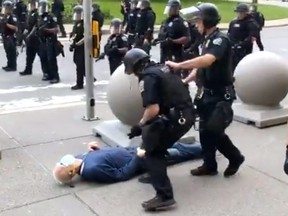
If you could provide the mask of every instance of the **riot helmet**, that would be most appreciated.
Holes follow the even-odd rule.
[[[49,11],[49,7],[48,2],[47,0],[40,0],[39,3],[38,11],[39,15],[41,15],[48,12]]]
[[[131,0],[130,5],[131,3],[131,9],[133,9],[137,8],[138,2],[138,0]]]
[[[137,9],[138,8],[142,9],[140,10],[150,7],[151,3],[150,5],[150,0],[140,0],[137,5]]]
[[[83,20],[83,7],[80,5],[78,5],[74,7],[73,10],[73,21],[78,21]]]
[[[28,4],[28,8],[27,6],[28,10],[29,11],[33,11],[34,9],[38,9],[38,0],[30,0]]]
[[[234,12],[243,13],[248,13],[249,11],[249,6],[247,4],[243,3],[240,3],[235,7]]]
[[[100,10],[100,5],[96,3],[93,3],[92,6],[92,13]]]
[[[147,62],[148,63],[150,61],[150,57],[144,50],[137,48],[133,48],[126,53],[123,59],[123,61],[125,68],[125,74],[129,75],[134,74],[139,74],[144,68]]]
[[[110,32],[111,36],[113,34],[117,34],[121,33],[122,27],[122,20],[118,18],[113,18],[115,19],[112,19],[110,26]]]
[[[209,29],[216,26],[220,21],[221,19],[218,9],[216,5],[211,3],[203,3],[196,6],[194,6],[187,8],[182,9],[180,12],[184,18],[185,19],[188,21],[192,22],[194,21],[201,20],[205,29]]]
[[[14,5],[12,1],[10,0],[5,0],[2,5],[2,14],[11,14],[13,11]]]
[[[179,0],[168,0],[168,2],[164,10],[164,15],[170,15],[168,16],[175,15],[179,14],[179,12],[180,8],[181,10],[181,1]]]
[[[249,8],[248,4],[243,3],[239,3],[234,10],[234,12],[238,13],[238,19],[240,19],[240,20],[245,18],[249,12]]]

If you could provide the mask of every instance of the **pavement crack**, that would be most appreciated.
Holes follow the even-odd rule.
[[[97,216],[101,216],[96,212],[85,202],[75,193],[73,193],[73,194],[77,200],[87,207],[91,212]]]
[[[257,168],[250,165],[246,165],[247,167],[266,176],[267,177],[271,178],[287,186],[288,186],[288,183],[274,176],[270,175],[270,174],[263,171]]]
[[[2,213],[16,209],[17,209],[27,206],[39,203],[46,201],[52,200],[58,198],[65,197],[63,196],[71,195],[71,193],[66,193],[64,194],[63,194],[56,196],[48,198],[35,201],[26,203],[22,205],[17,205],[6,209],[0,210],[0,213]]]

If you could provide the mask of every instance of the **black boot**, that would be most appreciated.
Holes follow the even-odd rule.
[[[204,165],[201,166],[195,169],[193,169],[190,171],[191,175],[196,176],[213,176],[218,174],[218,171],[216,170],[210,170]]]
[[[286,147],[286,156],[284,164],[284,171],[288,176],[288,144]]]
[[[24,71],[18,73],[22,76],[29,75],[32,75],[32,71],[30,71],[25,69]]]
[[[42,81],[47,81],[51,80],[49,76],[47,76],[49,75],[44,73],[42,79]]]
[[[232,163],[230,162],[228,166],[224,172],[224,177],[229,177],[235,175],[244,161],[245,161],[245,157],[242,155],[241,155],[237,162]]]
[[[166,208],[171,206],[175,204],[176,203],[174,199],[174,198],[165,199],[159,196],[155,196],[155,197],[149,200],[142,203],[142,207],[147,211],[155,211],[160,208]]]
[[[143,175],[138,178],[138,181],[145,184],[151,184],[152,180],[151,181],[151,176],[150,175],[146,173],[146,174]]]
[[[50,84],[55,84],[60,82],[60,79],[58,78],[54,78],[50,80]]]
[[[71,90],[79,90],[84,88],[83,85],[79,85],[75,84],[77,85],[71,87]]]

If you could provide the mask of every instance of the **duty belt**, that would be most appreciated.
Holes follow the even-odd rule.
[[[233,87],[231,86],[226,86],[226,87],[219,89],[215,90],[217,89],[211,89],[203,87],[203,92],[206,92],[210,94],[211,95],[223,95],[226,100],[228,100],[232,99],[231,92],[231,91]]]

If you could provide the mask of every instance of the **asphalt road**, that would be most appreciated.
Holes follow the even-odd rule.
[[[53,107],[62,106],[68,106],[80,103],[85,103],[85,90],[71,91],[70,87],[75,84],[75,76],[76,78],[75,66],[73,62],[73,54],[68,50],[69,46],[69,41],[64,41],[65,51],[66,57],[58,56],[58,66],[61,79],[61,83],[50,85],[49,83],[41,81],[42,74],[40,65],[40,61],[38,57],[35,60],[32,76],[19,77],[18,72],[6,72],[0,69],[0,114],[4,114],[17,112],[21,112],[27,109],[40,109],[49,106]],[[288,27],[280,27],[265,29],[262,33],[262,39],[266,50],[276,53],[288,59]],[[107,59],[94,63],[94,74],[97,79],[95,83],[95,98],[97,103],[106,103],[106,88],[109,82],[110,73]],[[25,66],[25,60],[26,56],[25,51],[18,56],[18,71],[24,70]],[[1,67],[5,65],[6,58],[2,43],[0,46]],[[153,59],[159,60],[159,47],[154,47],[151,53],[153,58]],[[102,42],[106,42],[107,36],[103,36]],[[257,52],[259,48],[255,47],[254,51]]]

